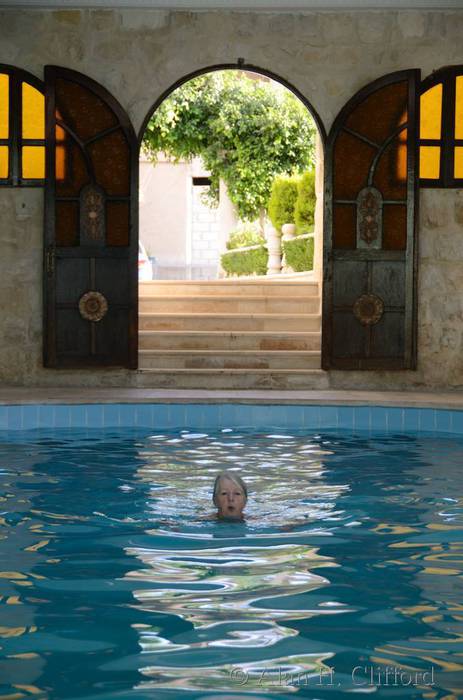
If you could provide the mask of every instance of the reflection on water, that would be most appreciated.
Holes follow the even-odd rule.
[[[0,698],[154,698],[285,697],[291,692],[307,698],[336,698],[357,693],[374,693],[376,697],[463,698],[462,481],[463,441],[452,438],[270,432],[256,435],[226,430],[215,434],[179,432],[172,434],[69,432],[16,434],[0,448]],[[211,489],[216,472],[224,468],[235,469],[245,478],[250,495],[244,522],[219,522],[212,517]]]

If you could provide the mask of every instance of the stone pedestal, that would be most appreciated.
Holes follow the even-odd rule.
[[[294,239],[296,234],[296,228],[295,224],[291,223],[287,223],[282,225],[282,234],[281,241],[288,241]],[[285,255],[283,249],[281,263],[281,267],[282,273],[292,272],[291,268],[287,266],[286,261]]]

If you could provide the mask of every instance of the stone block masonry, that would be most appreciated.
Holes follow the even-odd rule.
[[[159,96],[177,81],[196,70],[245,59],[247,63],[273,72],[291,83],[316,109],[327,131],[338,112],[359,88],[388,73],[409,68],[421,68],[423,78],[441,66],[462,63],[463,10],[314,11],[298,12],[205,11],[201,12],[140,10],[16,9],[12,7],[0,11],[0,61],[23,68],[42,78],[45,64],[61,65],[85,73],[106,87],[124,106],[137,131]],[[418,372],[330,372],[328,379],[331,387],[392,389],[413,388],[461,388],[463,384],[463,275],[461,268],[462,194],[456,190],[422,190],[419,229]],[[4,384],[41,385],[137,385],[138,373],[119,370],[74,372],[46,370],[42,367],[41,304],[42,276],[43,192],[39,189],[0,189],[1,228],[0,285],[2,289],[0,323],[0,379]],[[208,233],[198,229],[198,243]]]

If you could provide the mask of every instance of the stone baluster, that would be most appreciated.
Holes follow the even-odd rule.
[[[267,225],[265,228],[265,237],[267,242],[268,256],[267,275],[278,274],[281,272],[281,240],[278,231],[271,225]]]

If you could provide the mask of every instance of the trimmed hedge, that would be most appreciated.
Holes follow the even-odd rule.
[[[316,200],[315,187],[315,172],[311,170],[302,174],[297,183],[298,194],[295,206],[294,215],[298,233],[301,234],[313,231]]]
[[[268,204],[268,214],[271,221],[277,232],[281,233],[281,226],[286,223],[294,223],[294,213],[298,192],[297,177],[279,176],[273,182],[270,196]]]
[[[259,231],[251,228],[239,229],[230,233],[226,245],[227,250],[230,250],[264,244],[265,243],[265,239]]]
[[[299,272],[308,271],[313,269],[314,246],[314,240],[313,235],[300,235],[291,240],[282,241],[283,250],[285,258],[286,264],[293,269],[294,272]]]
[[[221,265],[227,276],[258,275],[265,275],[267,271],[268,255],[268,249],[263,245],[240,249],[225,253],[221,257]]]

